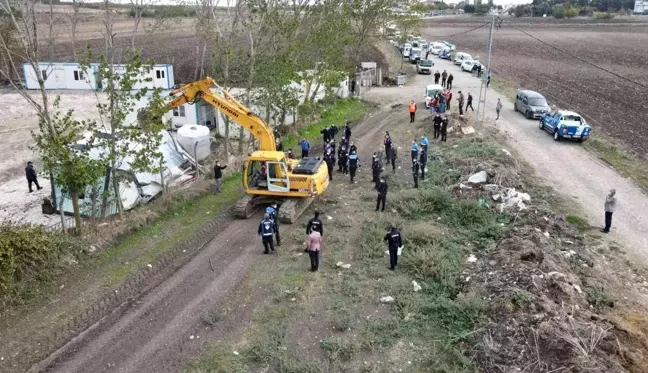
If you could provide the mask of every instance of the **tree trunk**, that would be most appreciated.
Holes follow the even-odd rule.
[[[119,188],[119,181],[118,181],[116,176],[115,169],[113,169],[113,175],[112,180],[113,188],[115,196],[115,202],[118,214],[121,216],[123,213],[123,205]]]
[[[230,150],[229,147],[230,126],[230,119],[225,114],[224,116],[225,126],[224,145],[225,155],[226,159],[229,159]]]
[[[64,194],[65,193],[61,192],[61,200],[59,204],[59,213],[61,221],[62,231],[65,235],[66,231],[65,222],[65,217],[63,208],[64,204]]]
[[[79,206],[78,193],[76,189],[76,187],[71,187],[70,190],[70,197],[72,202],[75,224],[75,231],[78,236],[79,234],[80,236],[82,227],[81,226],[80,210]]]
[[[140,11],[136,10],[135,12],[135,16],[133,30],[131,36],[131,48],[135,50],[135,44],[136,36],[139,26],[139,24],[141,20],[141,15]]]
[[[105,218],[106,217],[107,209],[107,205],[109,193],[110,181],[111,171],[111,167],[107,167],[106,172],[106,174],[104,180],[104,185],[102,193],[101,214],[101,218]]]

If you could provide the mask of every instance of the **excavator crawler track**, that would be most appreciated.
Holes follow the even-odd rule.
[[[283,223],[287,223],[291,224],[295,222],[308,207],[314,202],[315,198],[284,198],[279,209],[279,221]]]
[[[254,213],[256,208],[256,204],[254,202],[255,196],[251,195],[246,195],[237,201],[234,207],[234,212],[235,216],[239,218],[246,219],[250,218]]]

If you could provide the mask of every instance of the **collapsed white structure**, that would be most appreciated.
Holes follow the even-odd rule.
[[[150,173],[134,172],[131,167],[133,159],[125,158],[120,161],[117,167],[118,171],[119,191],[124,210],[130,210],[139,204],[149,202],[164,190],[163,182],[168,187],[178,187],[186,184],[195,179],[196,171],[194,166],[195,162],[191,154],[187,152],[169,132],[163,130],[162,134],[163,138],[158,150],[163,156],[162,173]],[[79,195],[79,203],[82,216],[94,216],[99,217],[101,213],[101,203],[105,185],[105,176],[92,185],[88,185]],[[72,201],[68,198],[68,193],[63,186],[55,185],[59,206],[61,196],[65,197],[62,204],[63,212],[69,215],[73,214]],[[105,215],[112,215],[118,212],[112,181],[110,181],[108,187],[108,202]],[[89,151],[89,156],[94,159],[105,159],[107,155],[107,149],[95,147]],[[126,144],[130,148],[136,151],[138,145],[134,144]]]

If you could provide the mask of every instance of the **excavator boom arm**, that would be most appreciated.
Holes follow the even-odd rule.
[[[211,88],[217,86],[215,82],[212,78],[207,78],[191,83],[185,85],[172,91],[171,96],[175,98],[166,105],[171,109],[176,108],[186,103],[192,104],[197,102],[202,99],[209,103],[232,120],[247,129],[259,142],[259,149],[265,151],[276,151],[276,146],[273,132],[267,124],[250,110],[238,101],[227,91],[219,87],[222,90],[224,98],[211,92]]]

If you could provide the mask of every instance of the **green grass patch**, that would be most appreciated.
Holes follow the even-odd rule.
[[[646,166],[646,162],[642,160],[637,156],[624,149],[619,143],[599,133],[595,133],[594,136],[584,143],[585,148],[595,153],[600,158],[611,166],[623,176],[629,178],[639,186],[644,192],[648,193],[648,173],[645,172]]]
[[[581,232],[590,228],[590,226],[586,219],[576,215],[567,215],[566,217],[566,221],[570,224],[576,226]]]
[[[345,124],[345,118],[352,122],[359,120],[368,112],[369,105],[355,98],[350,98],[339,101],[321,115],[320,120],[316,123],[310,125],[306,128],[300,130],[296,133],[290,134],[284,137],[283,144],[285,150],[292,148],[294,152],[300,150],[299,142],[303,136],[312,142],[321,138],[320,130],[335,123],[342,132]]]
[[[597,312],[601,312],[607,309],[614,307],[614,299],[610,293],[604,287],[600,285],[592,285],[588,286],[584,289],[586,294],[587,299],[590,305],[592,305]]]
[[[235,354],[231,348],[225,344],[217,343],[211,346],[207,353],[206,353],[199,359],[190,362],[184,370],[185,373],[245,373],[249,372],[249,368],[243,361],[243,357]]]

